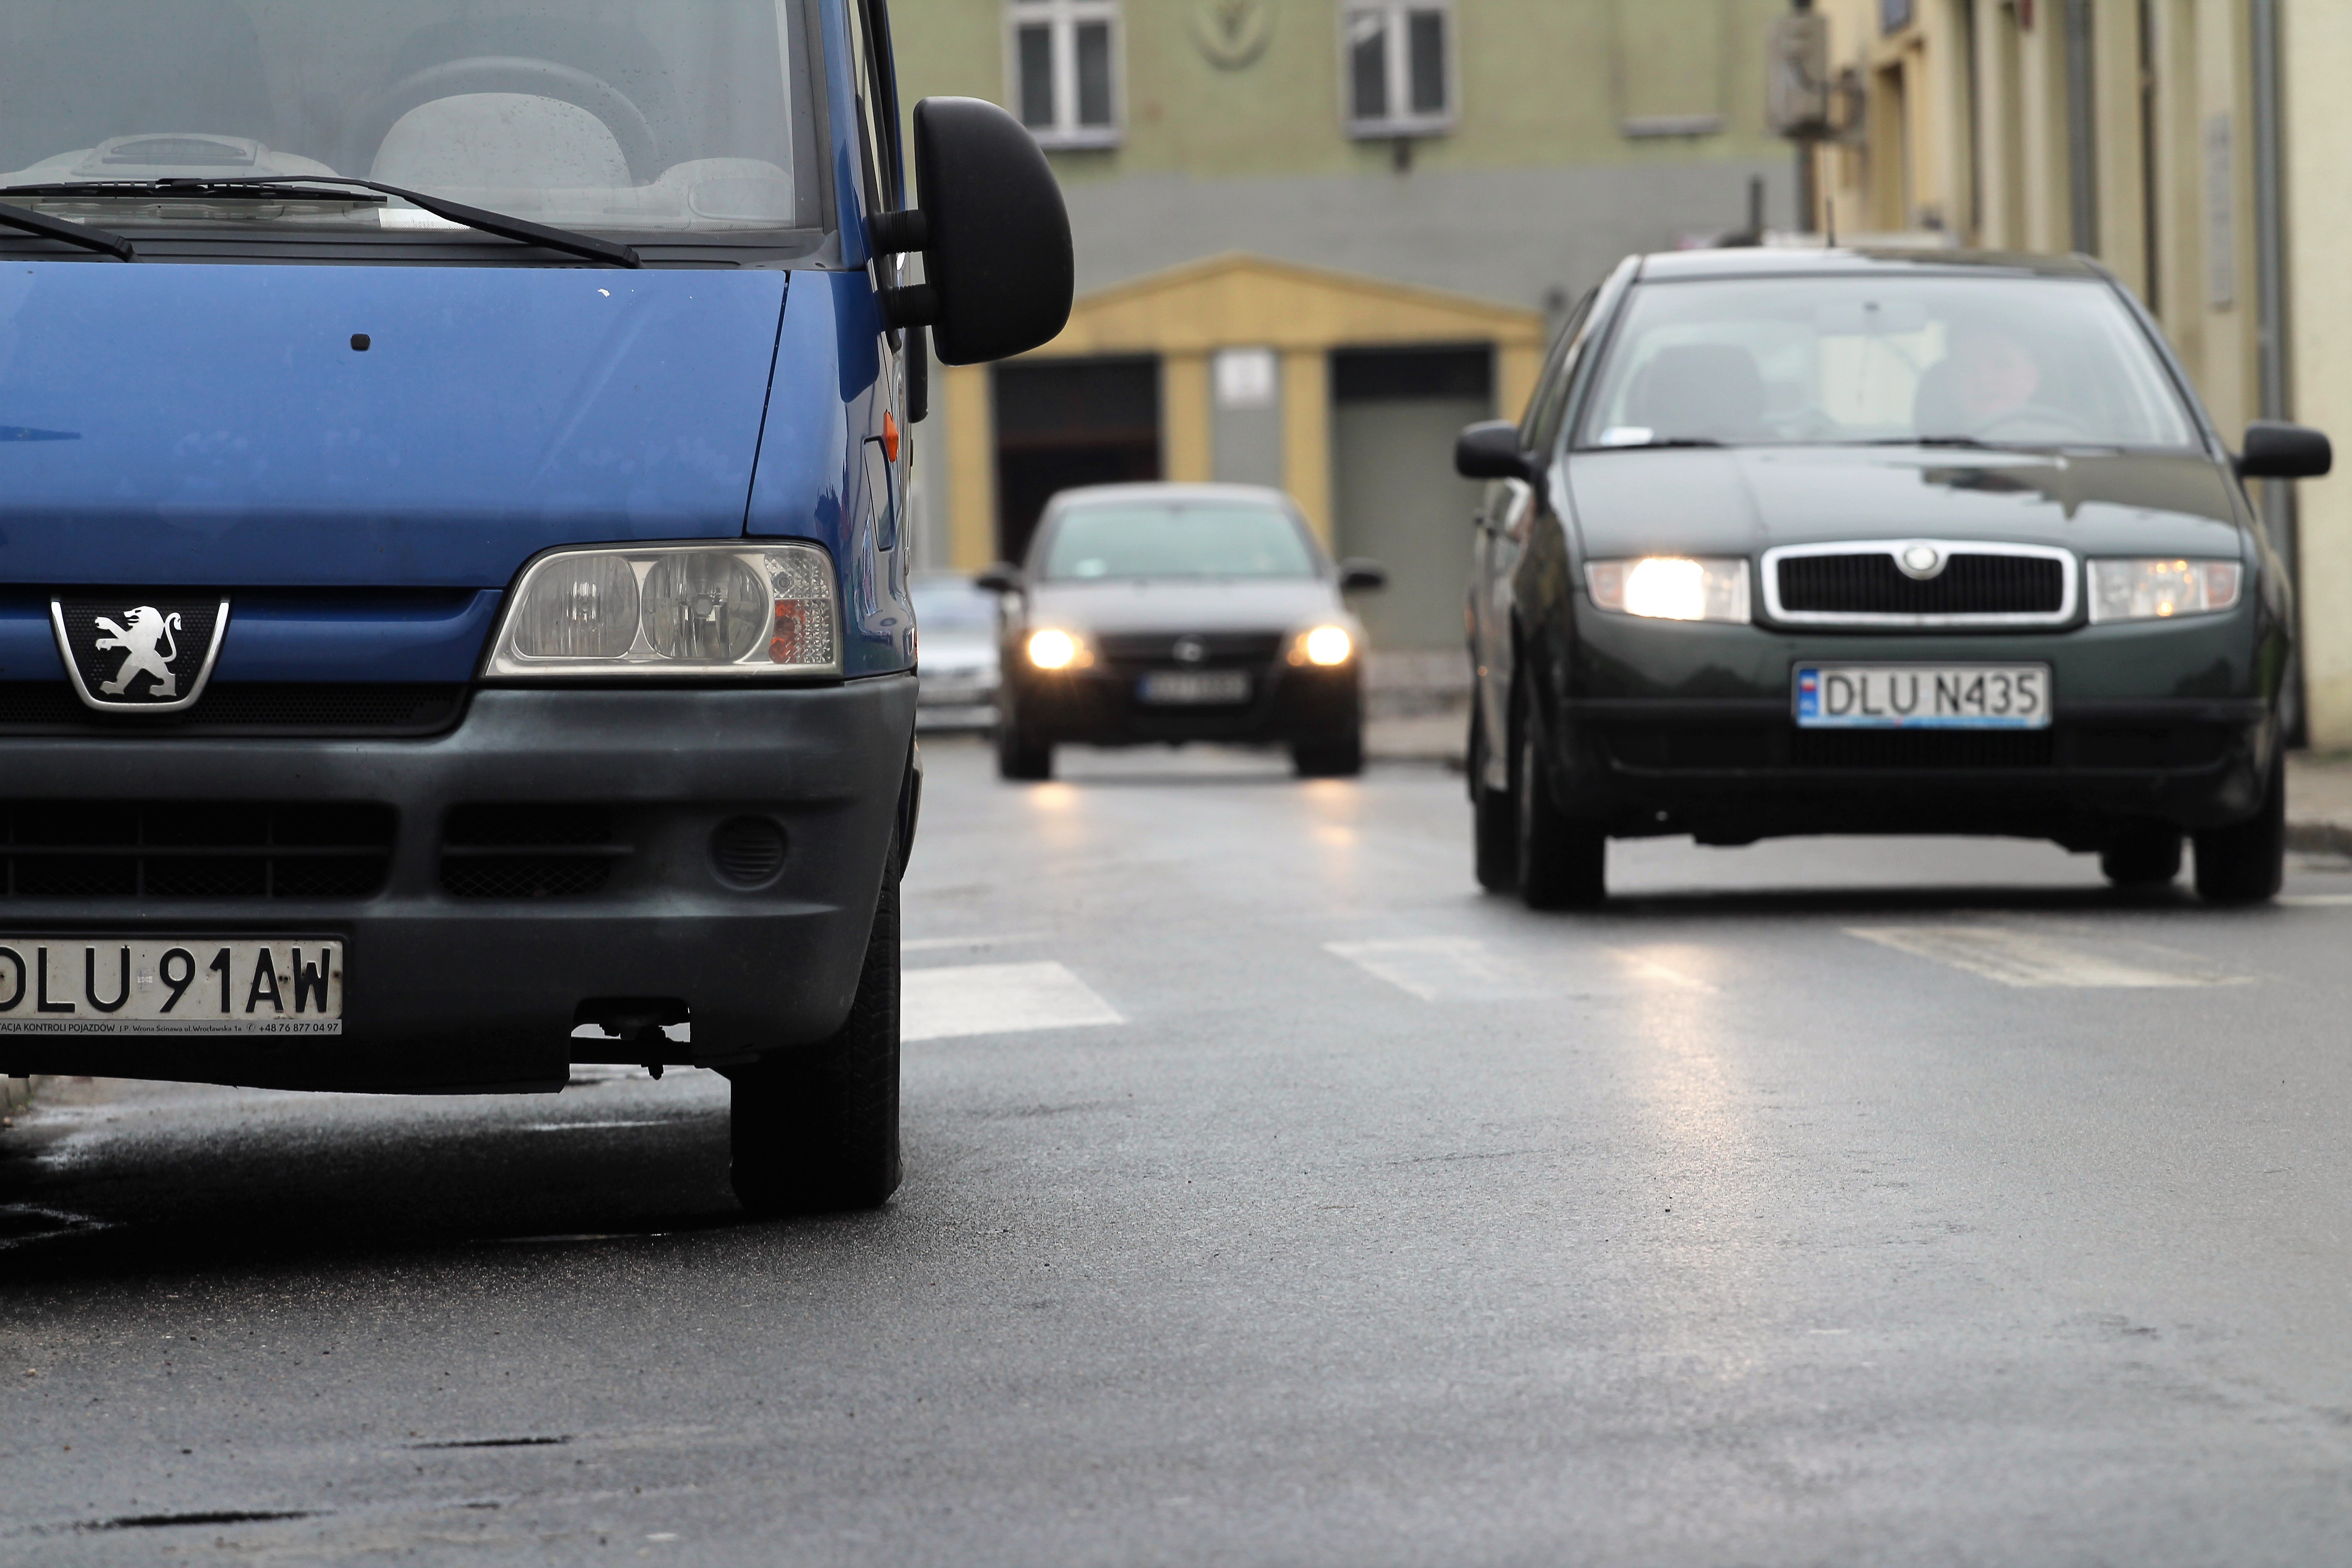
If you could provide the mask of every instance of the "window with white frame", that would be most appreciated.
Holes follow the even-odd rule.
[[[1064,147],[1105,146],[1118,141],[1118,66],[1119,22],[1118,0],[1012,0],[1009,8],[1011,87],[1014,107],[1022,121],[1044,145]]]
[[[1428,134],[1450,129],[1455,115],[1452,6],[1444,0],[1349,0],[1342,11],[1346,116],[1350,134],[1375,137]]]

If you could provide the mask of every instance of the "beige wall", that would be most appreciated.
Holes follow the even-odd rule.
[[[2246,0],[2095,0],[2091,8],[2095,255],[2151,305],[2227,439],[2262,412],[2252,8]],[[1840,231],[1946,228],[1959,244],[2058,252],[2074,248],[2065,0],[1919,0],[1915,26],[1889,37],[1877,32],[1878,0],[1822,0],[1832,25],[1833,67],[1851,70],[1865,94],[1844,142],[1817,153],[1818,190],[1835,204]],[[2352,79],[2352,4],[2345,0],[2280,0],[2287,415],[2352,442],[2352,308],[2341,281],[2352,247],[2352,119],[2340,101]],[[2310,738],[2317,749],[2352,749],[2352,478],[2297,487],[2302,645]],[[1973,114],[1964,64],[1972,37],[1975,58]]]
[[[2286,258],[2291,310],[2290,383],[2294,416],[2330,432],[2352,458],[2352,305],[2346,300],[2343,280],[2352,241],[2352,121],[2342,100],[2352,77],[2352,6],[2340,0],[2284,0],[2283,125],[2285,158]],[[2314,749],[2352,749],[2352,478],[2336,477],[2298,486],[2305,683]]]

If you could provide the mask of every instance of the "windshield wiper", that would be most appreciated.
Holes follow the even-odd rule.
[[[1604,443],[1588,449],[1605,451],[1685,448],[1718,448],[1726,445],[1722,440],[1701,437],[1668,437],[1621,443]]]
[[[28,209],[0,202],[0,225],[91,251],[107,254],[125,262],[136,260],[136,251],[128,240],[112,232],[79,223],[52,218]]]
[[[2002,444],[1992,443],[1969,436],[1944,435],[1888,437],[1866,439],[1848,444],[1865,447],[1906,447],[1957,448],[1986,450],[2001,449]]]
[[[356,177],[300,174],[297,175],[213,178],[166,177],[150,181],[68,182],[0,188],[0,195],[69,196],[74,195],[139,195],[169,199],[202,200],[226,194],[251,198],[295,199],[322,195],[312,185],[341,185],[399,199],[446,220],[522,244],[535,245],[587,259],[631,268],[643,267],[642,258],[628,245],[459,204],[423,193]]]

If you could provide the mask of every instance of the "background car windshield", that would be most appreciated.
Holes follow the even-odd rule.
[[[1317,561],[1297,522],[1285,511],[1265,506],[1225,502],[1192,504],[1144,503],[1108,504],[1075,508],[1064,513],[1053,531],[1044,574],[1049,581],[1107,578],[1300,578],[1317,575]]]
[[[1999,445],[2185,448],[2196,445],[2192,424],[2145,336],[2106,284],[2087,279],[1812,278],[1649,284],[1634,292],[1578,439],[1583,447],[1636,446],[1666,440],[1778,445],[1966,437]]]
[[[562,226],[612,230],[728,230],[823,227],[802,0],[0,0],[0,184],[339,174],[372,179]],[[406,204],[255,212],[249,204],[236,217],[404,228],[451,227]],[[220,221],[207,204],[147,204],[128,216],[112,197],[104,221]]]

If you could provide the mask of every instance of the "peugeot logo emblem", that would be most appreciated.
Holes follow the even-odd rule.
[[[201,695],[210,677],[228,618],[229,604],[225,598],[126,594],[121,595],[60,595],[51,601],[51,618],[65,671],[78,696],[88,707],[103,711],[175,712],[188,708]]]
[[[1172,647],[1173,657],[1180,662],[1186,664],[1199,664],[1206,658],[1208,650],[1204,642],[1200,637],[1188,636],[1177,639]]]
[[[1938,575],[1946,565],[1946,557],[1936,546],[1924,542],[1914,542],[1901,549],[1896,555],[1898,567],[1906,575],[1916,580],[1927,580]]]

